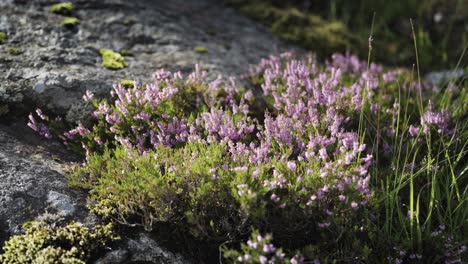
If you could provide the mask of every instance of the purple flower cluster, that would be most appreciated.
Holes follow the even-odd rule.
[[[28,116],[29,120],[27,124],[30,128],[37,132],[40,136],[46,138],[46,139],[50,139],[53,137],[51,132],[49,128],[43,123],[36,120],[32,113]],[[38,109],[37,108],[36,113],[42,121],[48,121],[48,117],[44,115],[42,111]]]
[[[429,105],[427,110],[423,115],[421,118],[421,125],[423,130],[425,134],[429,134],[430,128],[432,127],[436,128],[437,132],[441,134],[449,134],[452,132],[449,128],[449,118],[450,118],[449,114],[447,110],[442,110],[442,112],[438,112],[434,111],[433,106],[431,102],[429,102]]]
[[[242,252],[237,252],[234,254],[238,255],[234,262],[237,263],[258,263],[263,264],[286,263],[297,264],[305,262],[303,256],[295,256],[291,258],[286,258],[286,254],[282,252],[282,250],[277,248],[276,246],[271,243],[273,237],[269,234],[262,236],[258,232],[254,231],[252,234],[251,239],[248,240],[247,243],[242,245]],[[315,263],[321,263],[316,261]]]

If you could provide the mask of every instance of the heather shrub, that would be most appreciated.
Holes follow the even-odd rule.
[[[110,98],[98,100],[88,91],[83,98],[94,107],[94,122],[87,126],[81,124],[65,133],[56,120],[46,116],[40,111],[30,117],[30,127],[46,138],[59,137],[70,147],[83,153],[86,159],[69,178],[72,185],[89,189],[92,211],[122,224],[144,226],[148,231],[162,223],[170,223],[209,244],[218,245],[229,243],[232,250],[224,248],[226,258],[233,262],[266,263],[300,262],[301,257],[291,258],[300,251],[305,261],[382,262],[414,261],[427,262],[433,259],[449,262],[461,260],[463,256],[466,212],[466,192],[463,188],[466,159],[466,112],[461,99],[467,96],[462,83],[439,87],[419,82],[409,71],[402,69],[386,69],[379,65],[366,63],[351,55],[335,55],[322,66],[313,56],[298,58],[289,52],[263,60],[244,76],[252,85],[252,90],[241,89],[233,79],[218,78],[209,82],[200,65],[187,77],[162,70],[156,72],[152,83],[121,82],[114,85]],[[432,235],[442,225],[447,226],[442,237]],[[247,239],[251,230],[255,230],[248,244],[235,243]],[[282,251],[273,250],[271,244],[282,246]],[[262,249],[253,247],[252,243],[262,244]],[[260,233],[273,235],[258,238]]]

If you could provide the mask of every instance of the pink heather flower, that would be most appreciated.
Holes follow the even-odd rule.
[[[100,145],[104,145],[103,144],[102,140],[98,137],[94,137],[94,139],[93,137],[94,141]]]
[[[259,169],[257,169],[253,171],[252,176],[253,178],[257,178],[259,174]]]
[[[257,242],[253,242],[250,240],[248,240],[247,243],[248,246],[255,249],[257,248],[258,244]]]
[[[279,197],[275,194],[273,193],[271,196],[271,200],[277,203],[278,202],[280,201],[280,197]]]
[[[28,119],[29,117],[29,122],[27,124],[30,128],[37,132],[38,131],[39,131],[38,125],[34,117],[31,112],[31,114],[29,114]]]
[[[419,128],[415,127],[412,125],[410,125],[409,130],[408,130],[411,137],[416,137],[419,133],[420,128],[419,130]]]
[[[260,263],[262,264],[266,264],[268,260],[267,257],[263,256],[262,254],[259,258]]]
[[[319,228],[327,228],[332,224],[330,222],[327,222],[323,223],[318,223]]]
[[[86,102],[88,102],[92,100],[93,98],[94,100],[94,93],[88,90],[87,90],[85,94],[83,96],[83,100]]]
[[[39,117],[43,120],[47,120],[47,117],[43,114],[42,110],[38,108],[37,110],[36,108],[36,112]]]
[[[265,244],[263,247],[263,251],[266,253],[274,253],[276,251],[276,247],[272,244]]]
[[[351,206],[353,209],[357,209],[359,207],[358,203],[354,202],[351,202]]]
[[[287,168],[294,171],[296,168],[296,163],[293,161],[288,161],[287,164]]]

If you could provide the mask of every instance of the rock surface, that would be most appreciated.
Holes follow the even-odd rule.
[[[76,220],[91,225],[97,221],[85,210],[86,199],[83,191],[68,189],[65,170],[67,162],[73,159],[61,143],[41,140],[26,126],[26,114],[37,107],[66,116],[68,121],[77,121],[86,111],[82,108],[81,97],[86,90],[94,91],[98,96],[107,94],[114,82],[123,79],[144,81],[149,79],[154,71],[162,67],[187,73],[193,69],[196,62],[208,68],[211,78],[218,74],[237,75],[245,72],[250,64],[258,63],[261,58],[291,48],[274,37],[265,29],[224,6],[218,0],[90,0],[73,1],[76,7],[73,16],[80,19],[80,24],[71,30],[60,25],[63,16],[49,13],[47,8],[56,1],[0,0],[0,31],[8,33],[8,41],[0,47],[0,247],[9,236],[19,233],[21,224],[34,219]],[[117,248],[108,253],[96,263],[186,263],[182,256],[165,250],[148,234],[142,233],[131,238],[124,239]],[[130,50],[135,56],[125,58],[129,64],[128,68],[116,71],[103,68],[99,51],[102,47],[118,51],[122,49]],[[208,53],[198,53],[193,50],[197,46],[207,47]],[[20,49],[23,53],[15,56],[8,53],[11,48]]]
[[[0,30],[8,33],[8,42],[0,47],[0,100],[9,104],[15,109],[30,110],[34,102],[47,109],[64,114],[78,104],[83,93],[88,89],[99,95],[109,91],[113,82],[123,79],[129,79],[143,81],[148,80],[156,69],[163,68],[185,72],[191,71],[196,63],[200,63],[209,70],[212,76],[222,73],[228,75],[237,75],[246,71],[249,64],[257,63],[263,57],[287,49],[286,45],[275,38],[265,29],[222,5],[221,1],[199,0],[158,0],[154,1],[142,0],[128,1],[124,0],[74,1],[76,8],[72,15],[80,19],[80,24],[75,28],[70,29],[60,25],[63,16],[47,12],[52,1],[39,0],[31,1],[0,1]],[[125,49],[130,50],[135,56],[124,58],[129,64],[128,68],[115,71],[101,67],[102,60],[98,50],[103,48],[119,51]],[[24,53],[15,56],[8,53],[10,48],[20,48]],[[195,53],[194,48],[199,46],[204,47],[209,51],[205,53]]]

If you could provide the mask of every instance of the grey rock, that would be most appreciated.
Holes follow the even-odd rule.
[[[130,253],[126,250],[119,249],[117,250],[111,251],[109,252],[103,257],[99,259],[94,263],[96,264],[119,264],[123,263],[128,262],[129,254]]]
[[[222,5],[222,1],[212,0],[139,0],[129,1],[119,0],[89,1],[79,0],[73,1],[76,7],[73,15],[80,19],[80,25],[74,30],[66,29],[59,24],[63,16],[49,13],[47,9],[51,1],[26,1],[20,5],[13,2],[3,1],[0,11],[0,26],[8,31],[9,41],[0,47],[0,100],[14,107],[16,114],[30,112],[36,105],[59,114],[80,117],[68,112],[77,110],[71,105],[76,105],[85,91],[90,90],[99,95],[106,95],[114,83],[122,79],[135,79],[143,82],[148,81],[155,70],[162,68],[187,73],[193,69],[195,63],[201,63],[208,68],[210,77],[214,78],[219,74],[238,76],[248,70],[248,66],[259,62],[261,58],[291,48],[272,35],[266,29],[239,15],[233,10]],[[130,67],[115,71],[101,67],[100,48],[106,48],[114,50],[128,49],[134,53],[134,57],[125,57]],[[20,48],[25,52],[18,56],[11,56],[6,51],[12,47]],[[205,46],[209,52],[204,54],[199,54],[193,51],[194,46]]]
[[[56,143],[41,143],[37,137],[24,125],[25,120],[21,120],[20,125],[0,125],[0,245],[8,236],[20,233],[22,223],[36,219],[48,211],[59,214],[63,217],[81,217],[84,206],[83,201],[79,207],[81,212],[77,212],[74,200],[83,200],[82,195],[68,188],[66,177],[63,171],[63,163],[59,163],[52,158],[52,154],[49,150],[58,148]]]
[[[434,85],[441,85],[445,84],[450,81],[456,81],[464,77],[468,77],[468,73],[466,72],[462,69],[445,71],[433,72],[429,73],[425,76],[425,80]]]
[[[164,249],[165,248],[160,247],[158,243],[147,234],[141,233],[137,239],[130,239],[127,244],[127,247],[130,253],[130,262],[143,262],[167,264],[178,264],[189,263],[179,254],[175,254]]]
[[[75,211],[75,207],[69,196],[55,191],[49,191],[48,195],[47,196],[47,202],[49,203],[49,207],[54,209],[57,213],[58,214],[62,216],[68,216],[72,215]]]
[[[123,249],[117,249],[109,252],[103,257],[97,260],[95,264],[111,264],[130,263],[147,263],[170,264],[184,264],[191,263],[179,254],[176,254],[169,251],[160,246],[155,240],[145,233],[140,233],[136,239],[126,239],[125,243],[123,243]]]

